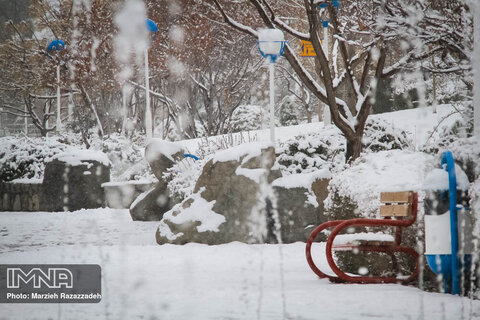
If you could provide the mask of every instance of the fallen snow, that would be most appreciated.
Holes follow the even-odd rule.
[[[9,182],[11,182],[11,183],[28,184],[42,184],[43,180],[44,179],[37,179],[21,178],[17,178],[19,179],[15,179]]]
[[[145,150],[145,157],[149,163],[157,158],[161,155],[165,156],[172,161],[175,161],[172,156],[175,154],[183,151],[182,145],[176,142],[170,142],[162,139],[154,138],[148,144]]]
[[[252,142],[243,144],[215,153],[212,158],[213,159],[213,163],[220,162],[235,161],[239,161],[243,157],[242,163],[246,163],[250,159],[258,156],[261,154],[261,150],[273,146],[271,142],[261,141],[263,142]]]
[[[96,161],[104,165],[109,167],[111,164],[109,159],[107,155],[101,151],[88,149],[77,149],[72,151],[63,153],[56,156],[53,158],[60,161],[65,162],[72,166],[75,166],[88,164],[88,161]]]
[[[123,186],[136,185],[140,185],[151,184],[155,182],[151,180],[143,179],[145,180],[138,180],[120,181],[116,181],[106,182],[101,184],[102,187],[108,187]]]
[[[273,181],[272,186],[282,187],[287,189],[296,188],[305,188],[311,190],[313,182],[319,179],[331,179],[331,172],[327,169],[321,169],[323,170],[318,170],[314,172],[297,174],[293,174],[279,178]]]
[[[266,176],[268,172],[266,169],[260,168],[253,169],[243,168],[239,166],[236,170],[235,173],[237,175],[241,175],[246,177],[258,184],[260,184],[261,178]]]
[[[212,209],[216,201],[209,202],[200,196],[204,189],[203,189],[187,198],[193,200],[189,208],[182,208],[183,203],[178,203],[170,210],[163,214],[163,218],[160,223],[159,230],[161,234],[171,240],[173,240],[183,235],[183,233],[173,234],[165,220],[174,224],[181,225],[188,222],[192,222],[196,224],[196,228],[198,232],[206,232],[208,231],[215,232],[219,231],[218,227],[226,221],[224,216],[213,211]]]
[[[344,245],[352,243],[356,241],[378,241],[393,242],[394,238],[392,235],[379,232],[373,232],[367,233],[363,232],[361,233],[347,234],[337,235],[334,240],[333,245]]]
[[[306,264],[304,242],[285,245],[250,245],[237,242],[214,246],[191,244],[182,246],[170,245],[156,246],[154,234],[159,222],[132,222],[127,210],[98,209],[64,213],[0,212],[0,259],[1,263],[47,264],[60,263],[67,264],[84,263],[99,264],[102,269],[102,301],[96,304],[1,304],[0,319],[16,320],[43,319],[280,319],[410,319],[480,319],[480,302],[446,294],[428,293],[415,288],[393,284],[360,285],[356,284],[335,284],[319,279]],[[325,245],[315,243],[312,248],[313,257],[322,270],[329,270],[324,256]]]
[[[425,190],[449,190],[449,176],[447,171],[439,168],[435,168],[427,174],[422,188]],[[467,176],[460,166],[455,163],[455,170],[457,185],[457,190],[469,190],[470,184]]]

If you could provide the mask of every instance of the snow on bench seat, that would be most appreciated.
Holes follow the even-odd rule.
[[[345,250],[351,250],[353,247],[361,245],[367,245],[386,246],[394,244],[394,238],[392,235],[379,232],[373,233],[367,233],[363,233],[345,234],[336,236],[333,243],[333,249],[338,251]]]

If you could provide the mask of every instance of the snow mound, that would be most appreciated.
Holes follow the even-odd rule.
[[[270,142],[262,141],[260,142],[253,142],[247,143],[240,145],[224,150],[220,151],[213,155],[213,163],[219,162],[236,161],[240,161],[243,157],[242,163],[246,162],[250,159],[261,155],[261,150],[269,147],[273,147],[273,144]]]
[[[145,155],[146,159],[149,163],[155,160],[160,156],[163,155],[169,159],[174,162],[173,155],[180,152],[183,152],[183,148],[180,144],[160,139],[154,137],[148,144],[145,150]]]
[[[447,170],[436,168],[428,173],[423,184],[423,190],[449,190],[449,176]],[[468,190],[470,185],[468,178],[465,172],[461,169],[462,168],[455,163],[455,171],[457,183],[457,190]]]
[[[84,165],[89,161],[96,161],[108,167],[110,166],[110,161],[107,155],[101,151],[88,149],[79,149],[63,153],[58,155],[54,157],[54,159],[67,163],[72,166]]]
[[[273,181],[272,185],[275,187],[282,187],[287,189],[298,188],[305,188],[311,190],[312,185],[315,180],[322,179],[331,179],[331,172],[327,169],[323,169],[314,172],[297,174],[293,174],[279,178]]]

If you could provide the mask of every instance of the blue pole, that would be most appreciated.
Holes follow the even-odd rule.
[[[455,169],[454,161],[452,153],[449,151],[445,151],[442,156],[441,164],[443,165],[446,164],[446,169],[448,173],[449,181],[449,198],[450,220],[451,243],[452,265],[452,294],[460,294],[460,278],[459,274],[460,264],[458,252],[459,248],[458,237],[458,228],[457,205],[457,187]]]

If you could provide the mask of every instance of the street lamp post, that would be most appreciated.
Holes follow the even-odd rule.
[[[61,99],[60,76],[60,60],[58,59],[56,68],[57,84],[57,114],[56,125],[57,131],[60,131],[61,127],[61,103],[60,99]],[[51,41],[47,47],[47,51],[50,53],[56,53],[64,50],[65,48],[65,43],[63,40],[57,39],[52,41]]]
[[[282,31],[278,29],[262,29],[258,31],[258,47],[260,52],[262,56],[269,59],[270,87],[270,138],[273,144],[275,141],[275,125],[274,121],[275,117],[274,110],[274,64],[278,58],[282,55],[284,50],[285,44],[284,36]]]
[[[152,114],[150,104],[149,81],[149,72],[148,53],[150,45],[153,43],[157,32],[158,32],[158,28],[155,22],[150,19],[146,19],[146,23],[147,29],[150,35],[150,41],[149,45],[145,50],[145,80],[146,102],[145,118],[146,138],[147,142],[152,139],[153,135],[153,125]]]

